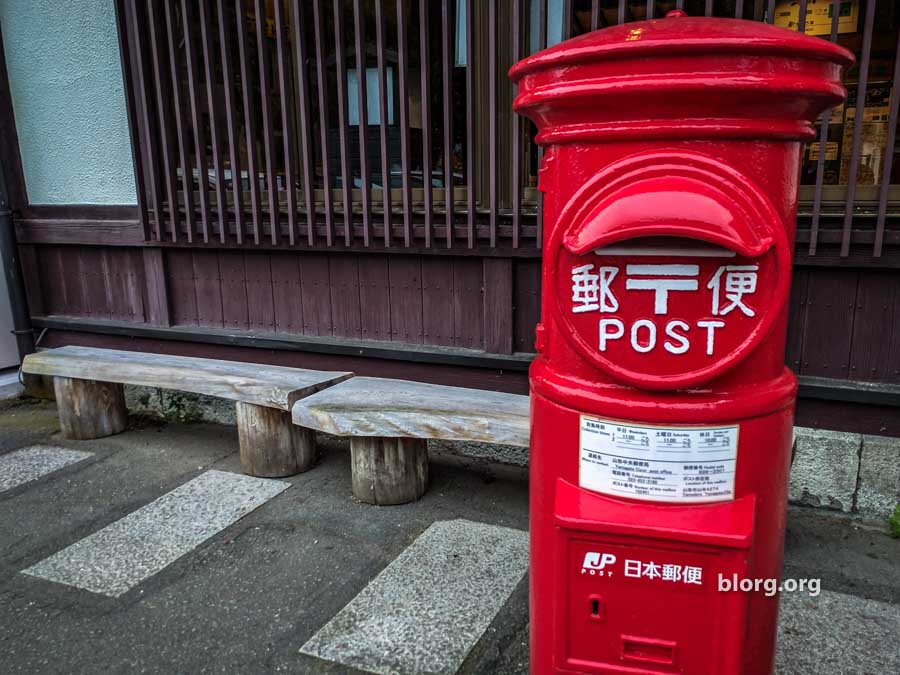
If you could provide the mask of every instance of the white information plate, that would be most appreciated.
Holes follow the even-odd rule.
[[[615,496],[662,502],[705,502],[726,501],[734,498],[734,484],[739,426],[681,426],[667,427],[636,425],[582,415],[580,419],[580,447],[579,484],[582,488]]]

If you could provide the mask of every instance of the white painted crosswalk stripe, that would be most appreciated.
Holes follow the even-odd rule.
[[[57,447],[36,445],[11,452],[0,456],[0,493],[32,481],[56,471],[66,466],[91,457],[92,453],[73,450]]]
[[[96,593],[114,597],[120,596],[277,495],[289,487],[289,483],[211,470],[182,485],[145,506],[25,570],[25,574],[81,588]]]
[[[462,520],[435,522],[300,649],[304,653],[351,667],[376,673],[455,673],[496,615],[526,571],[528,563],[528,537],[527,532]]]

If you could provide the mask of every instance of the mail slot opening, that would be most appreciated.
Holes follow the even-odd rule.
[[[622,660],[665,665],[674,665],[675,661],[676,643],[671,641],[622,635]]]
[[[732,258],[737,255],[735,251],[701,240],[677,237],[640,237],[629,240],[607,245],[594,250],[594,254],[606,256],[643,256],[647,257],[660,256],[679,256],[721,258]]]

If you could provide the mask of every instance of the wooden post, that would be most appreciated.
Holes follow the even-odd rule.
[[[244,474],[261,477],[283,477],[303,472],[312,468],[316,458],[316,439],[314,430],[292,424],[290,412],[238,401],[236,405],[240,450],[241,467]]]
[[[428,478],[428,456],[426,439],[413,438],[351,437],[352,487],[353,495],[362,502],[379,505],[390,505],[401,504],[417,500],[425,492]]]
[[[99,438],[119,433],[125,429],[127,421],[127,413],[123,384],[62,377],[54,377],[54,387],[62,435],[69,439],[84,440]]]

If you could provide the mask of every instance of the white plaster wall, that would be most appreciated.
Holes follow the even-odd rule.
[[[0,0],[0,21],[28,196],[31,204],[135,204],[136,199],[113,0]]]

